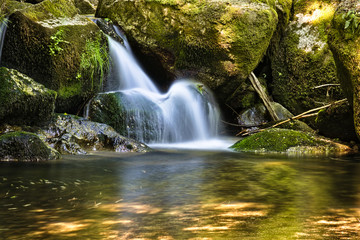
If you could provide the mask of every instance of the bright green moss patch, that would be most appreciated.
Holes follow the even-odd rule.
[[[231,148],[237,151],[255,151],[284,152],[292,147],[303,146],[315,146],[320,143],[312,136],[303,132],[293,130],[285,129],[269,129],[271,130],[266,130],[247,137],[240,141],[234,144]]]
[[[102,38],[102,34],[98,33],[94,40],[88,39],[86,42],[85,49],[81,57],[80,68],[77,77],[79,79],[90,79],[91,85],[91,90],[100,90],[105,76],[109,69],[109,58],[107,46],[106,44],[103,44]]]

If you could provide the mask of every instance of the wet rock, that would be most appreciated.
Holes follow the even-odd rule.
[[[127,97],[121,92],[108,93],[100,94],[90,102],[88,117],[93,121],[106,123],[115,128],[116,131],[125,136],[136,139],[139,137],[135,129],[143,129],[141,141],[149,142],[155,140],[161,131],[158,127],[162,126],[161,110],[157,105],[150,101],[144,96],[140,95],[133,96],[131,99]],[[140,121],[139,121],[141,115],[141,121]]]
[[[11,68],[16,69],[32,78],[46,87],[57,92],[56,111],[60,112],[77,113],[82,109],[86,101],[95,95],[102,87],[108,67],[108,50],[107,39],[94,22],[83,16],[78,15],[78,10],[73,1],[61,0],[46,0],[37,4],[31,4],[24,8],[10,6],[10,1],[5,1],[5,5],[9,10],[9,20],[2,55],[2,65]]]
[[[66,154],[84,154],[88,151],[103,150],[110,150],[118,152],[145,152],[150,150],[146,145],[131,139],[123,137],[108,125],[87,120],[81,117],[70,115],[57,115],[48,125],[38,132],[39,136],[60,152]]]
[[[243,152],[259,152],[257,153],[274,152],[287,153],[293,155],[306,155],[341,154],[346,154],[352,151],[350,147],[324,139],[315,136],[315,135],[299,131],[284,129],[277,129],[275,128],[256,133],[237,142],[231,148],[236,151]]]
[[[256,125],[260,125],[268,122],[269,121],[269,117],[266,109],[264,105],[265,104],[258,104],[253,107],[242,112],[238,118],[238,123],[241,125],[249,126]],[[271,105],[275,111],[280,120],[284,120],[293,117],[293,114],[285,108],[280,104],[275,102],[271,102]]]
[[[359,93],[360,83],[360,70],[359,66],[360,62],[360,56],[358,52],[360,48],[360,31],[358,26],[356,26],[356,22],[359,22],[360,4],[358,1],[349,0],[345,0],[340,3],[333,19],[329,33],[328,42],[335,59],[337,70],[337,74],[340,80],[342,87],[347,98],[353,109],[353,113],[355,129],[358,139],[360,136],[360,97]]]
[[[60,154],[56,151],[45,144],[36,134],[27,132],[19,131],[11,132],[0,135],[0,161],[39,161],[54,160],[59,158]]]
[[[296,115],[305,111],[332,101],[342,99],[343,95],[340,86],[313,88],[325,84],[335,84],[339,83],[336,73],[336,68],[334,58],[327,43],[327,35],[329,27],[339,1],[323,1],[301,0],[299,1],[294,1],[294,10],[293,17],[285,28],[274,37],[278,40],[272,44],[269,50],[269,56],[271,61],[272,73],[272,83],[270,87],[274,100],[280,103]]]
[[[56,96],[57,96],[56,92],[48,89],[27,76],[15,70],[9,69],[2,67],[0,70],[0,123],[39,125],[51,119],[54,112]]]

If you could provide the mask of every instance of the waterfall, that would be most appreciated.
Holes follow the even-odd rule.
[[[167,93],[161,93],[152,81],[142,69],[137,62],[125,37],[123,37],[125,47],[120,43],[109,37],[110,54],[112,59],[112,75],[113,81],[109,81],[111,85],[106,87],[112,91],[106,92],[114,94],[119,98],[125,111],[128,132],[129,136],[141,141],[148,143],[176,143],[190,141],[199,141],[208,140],[217,136],[220,114],[211,92],[203,85],[187,79],[179,80],[175,81],[170,88]]]
[[[6,32],[8,19],[6,18],[4,18],[0,25],[0,65],[1,63],[2,50],[3,46],[5,37],[5,34]]]

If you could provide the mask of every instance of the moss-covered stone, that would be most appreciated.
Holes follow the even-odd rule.
[[[39,125],[49,120],[53,116],[55,105],[56,96],[57,96],[56,92],[46,88],[42,85],[37,83],[32,79],[21,73],[20,72],[2,67],[0,70],[0,123],[17,124],[22,124]]]
[[[340,87],[328,87],[313,89],[317,86],[330,83],[339,83],[336,73],[336,68],[333,56],[327,44],[327,31],[338,3],[338,0],[328,1],[319,1],[302,0],[294,2],[294,16],[283,34],[277,37],[279,41],[273,45],[270,50],[270,54],[272,70],[272,80],[271,89],[274,100],[282,104],[294,114],[298,114],[305,111],[333,100],[337,100],[343,98]]]
[[[74,0],[76,6],[81,14],[94,14],[96,10],[95,11],[95,7],[91,1],[87,0]]]
[[[317,138],[313,135],[299,131],[292,130],[286,129],[269,129],[252,135],[241,140],[230,147],[236,151],[253,152],[284,152],[300,154],[314,154],[343,153],[348,153],[351,149],[344,145],[333,143],[329,141]]]
[[[77,113],[84,106],[86,101],[96,94],[101,88],[108,66],[108,50],[107,39],[93,22],[85,17],[76,15],[78,11],[73,1],[64,1],[46,0],[38,4],[32,5],[22,10],[12,13],[9,17],[9,22],[3,49],[2,58],[2,65],[19,70],[45,86],[58,92],[58,98],[56,104],[56,111],[61,112]]]
[[[1,135],[0,136],[0,161],[39,161],[54,160],[59,158],[60,154],[56,151],[48,146],[35,134],[21,131],[22,132],[11,132]]]
[[[350,25],[346,28],[347,21],[354,21],[356,18],[358,22],[360,17],[358,13],[360,9],[358,1],[346,0],[341,2],[335,14],[330,28],[328,41],[334,56],[337,68],[337,73],[345,93],[353,109],[355,130],[359,138],[360,136],[360,95],[359,97],[360,89],[360,70],[359,66],[360,62],[360,57],[359,53],[360,45],[360,31],[359,27],[354,29]],[[351,11],[358,12],[352,16],[353,20],[346,17],[346,14]]]
[[[204,83],[212,89],[222,105],[226,103],[237,109],[242,108],[243,98],[250,96],[244,94],[249,88],[246,79],[251,71],[253,71],[265,54],[278,21],[278,16],[275,8],[288,1],[273,1],[238,1],[130,1],[118,1],[104,0],[99,2],[96,16],[110,19],[124,29],[135,49],[147,56],[147,62],[161,62],[163,67],[170,72],[169,76],[186,77],[192,77]],[[254,102],[251,98],[248,102]]]

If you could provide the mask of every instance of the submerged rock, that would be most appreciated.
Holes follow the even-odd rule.
[[[338,100],[343,98],[342,92],[340,86],[332,86],[317,88],[314,87],[326,84],[335,84],[339,83],[336,73],[335,61],[327,43],[327,34],[329,26],[339,1],[322,1],[300,0],[294,2],[294,16],[282,33],[278,33],[278,42],[274,43],[270,46],[269,56],[271,60],[272,74],[272,80],[271,89],[274,100],[282,104],[294,114],[299,114],[305,111],[332,101],[333,100]]]
[[[60,152],[66,154],[84,154],[88,151],[103,150],[110,150],[118,152],[146,152],[150,150],[145,144],[136,141],[122,136],[111,127],[105,124],[90,121],[83,118],[71,115],[57,115],[48,125],[38,132],[39,136]]]
[[[166,85],[165,73],[159,76],[159,65],[167,70],[169,76],[190,77],[204,83],[213,91],[221,104],[227,103],[235,109],[243,109],[249,107],[254,102],[255,96],[246,80],[250,72],[254,70],[264,56],[277,25],[278,19],[278,12],[274,9],[281,9],[290,12],[291,4],[290,0],[274,1],[259,1],[253,0],[231,1],[121,1],[103,0],[99,2],[96,14],[97,17],[109,18],[123,29],[127,35],[130,42],[134,47],[134,52],[140,52],[143,57],[138,59],[144,59],[143,64],[152,76],[157,76],[162,81],[159,85]]]
[[[340,144],[324,139],[319,138],[314,135],[304,132],[286,129],[277,129],[275,128],[266,130],[256,133],[237,142],[231,148],[236,151],[251,152],[278,152],[296,155],[306,155],[329,154],[345,154],[351,152],[351,148],[345,145]]]
[[[9,69],[2,67],[0,70],[0,123],[39,125],[51,119],[54,112],[56,96],[57,96],[56,92],[48,89],[25,75],[15,70]]]
[[[107,39],[97,26],[96,24],[86,17],[78,15],[78,10],[72,0],[46,0],[40,3],[32,5],[14,12],[9,12],[9,21],[3,48],[1,64],[7,67],[16,69],[32,78],[36,81],[57,92],[58,96],[56,103],[56,112],[78,113],[83,107],[85,102],[96,94],[102,87],[108,68],[108,48]],[[11,2],[5,1],[5,7]]]
[[[342,88],[343,88],[347,98],[353,109],[355,130],[359,139],[360,137],[360,97],[359,93],[360,81],[360,70],[359,66],[360,62],[360,57],[359,53],[360,45],[360,27],[355,23],[359,22],[360,14],[360,4],[358,1],[348,0],[343,0],[340,4],[335,14],[329,33],[328,42],[335,58],[337,69],[337,74],[340,80]]]
[[[60,154],[56,151],[45,144],[36,134],[27,132],[19,131],[11,132],[0,135],[0,161],[39,161],[54,160],[59,158]]]

